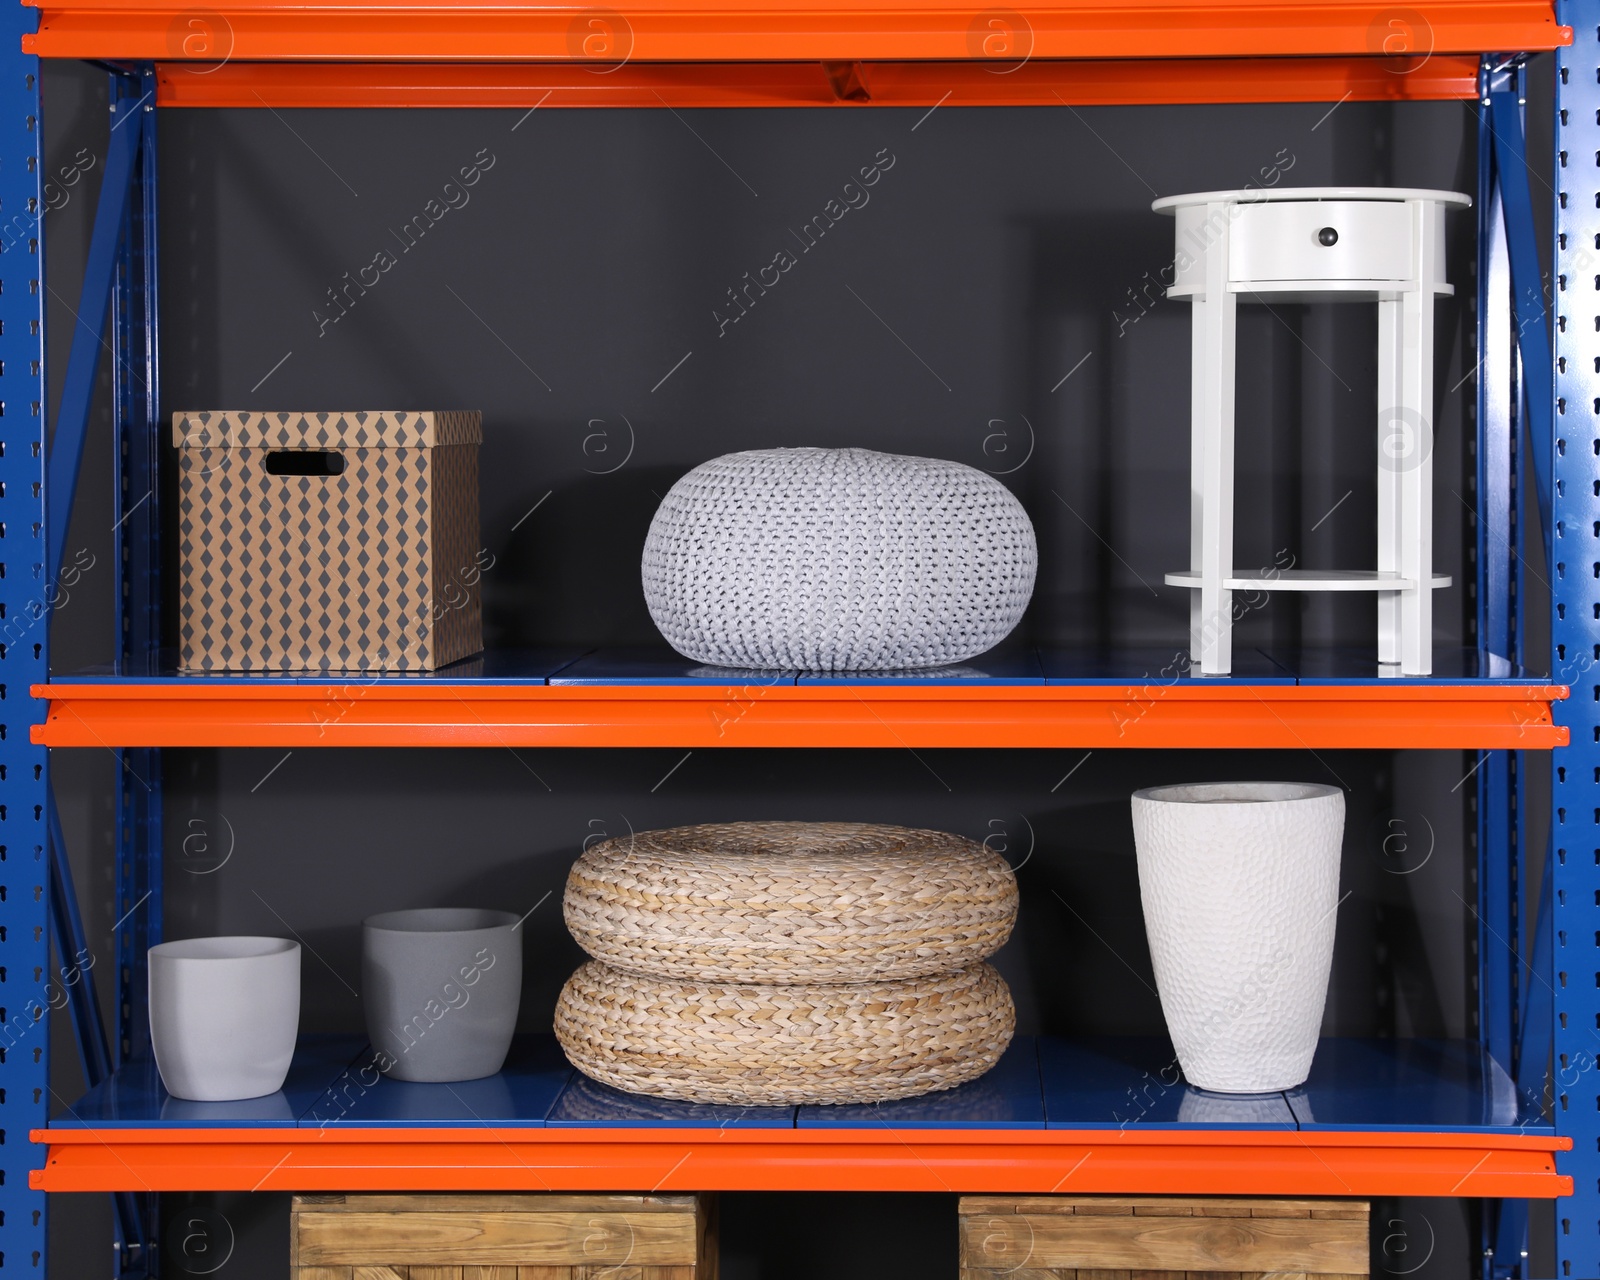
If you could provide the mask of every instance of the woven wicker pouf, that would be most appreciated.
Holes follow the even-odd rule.
[[[631,1092],[696,1102],[747,1106],[882,1102],[950,1088],[982,1075],[994,1065],[1012,1038],[1016,1018],[1008,988],[995,969],[980,963],[949,974],[906,980],[827,986],[688,982],[644,976],[591,961],[572,975],[560,994],[554,1020],[556,1035],[571,1062],[590,1077]]]
[[[891,826],[845,823],[766,822],[699,826],[643,833],[597,844],[582,855],[570,870],[564,901],[565,923],[590,956],[632,971],[687,980],[798,984],[832,984],[908,978],[965,968],[994,954],[1010,935],[1019,907],[1015,877],[1003,857],[983,845],[957,835]]]

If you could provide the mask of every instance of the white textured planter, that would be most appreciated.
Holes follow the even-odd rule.
[[[751,451],[720,456],[692,469],[671,488],[654,516],[641,560],[643,588],[650,614],[670,646],[692,660],[726,667],[828,671],[913,669],[962,662],[995,646],[1013,630],[1030,601],[1037,563],[1036,539],[1027,512],[995,478],[960,463],[853,449],[800,448]]]
[[[148,996],[152,1046],[164,1087],[173,1097],[191,1101],[233,1101],[272,1094],[282,1087],[294,1051],[299,1021],[301,948],[297,942],[269,937],[234,936],[191,939],[160,944],[148,950]]]
[[[1131,799],[1139,878],[1148,939],[1164,1016],[1186,1079],[1198,1088],[1223,1093],[1258,1093],[1292,1088],[1305,1081],[1316,1049],[1332,961],[1344,812],[1344,794],[1336,787],[1293,783],[1223,783],[1158,787],[1135,792]]]

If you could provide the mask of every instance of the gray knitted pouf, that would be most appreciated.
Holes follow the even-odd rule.
[[[920,668],[960,662],[990,649],[1012,631],[1030,600],[1037,564],[1036,538],[1026,511],[1002,483],[961,463],[855,449],[798,448],[742,452],[715,458],[691,470],[671,488],[655,515],[643,550],[642,576],[648,610],[669,645],[692,660],[724,666],[832,671]]]

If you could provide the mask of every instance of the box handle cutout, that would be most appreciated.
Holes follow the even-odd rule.
[[[341,475],[345,468],[345,458],[339,451],[285,450],[268,452],[265,463],[267,474],[279,476],[306,476],[327,477]]]

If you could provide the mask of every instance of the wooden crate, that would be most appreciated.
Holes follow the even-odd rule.
[[[575,1195],[530,1193],[463,1195],[295,1195],[291,1212],[291,1280],[716,1280],[715,1200],[706,1195]]]
[[[1369,1274],[1368,1203],[1338,1199],[1271,1199],[1078,1196],[964,1196],[959,1205],[962,1280],[1228,1280],[1364,1280]]]

